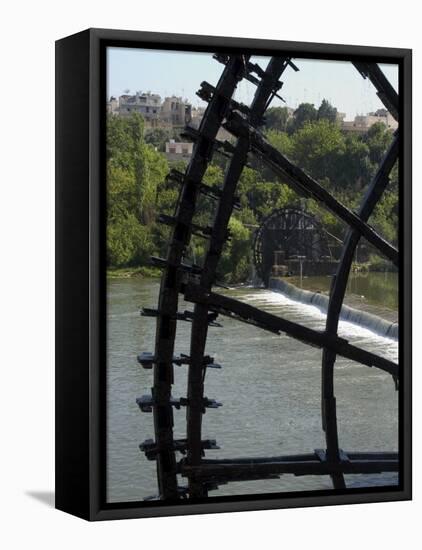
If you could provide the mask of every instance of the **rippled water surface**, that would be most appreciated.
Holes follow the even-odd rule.
[[[346,294],[346,302],[355,307],[363,309],[368,309],[372,306],[372,312],[380,315],[388,319],[397,317],[398,301],[398,272],[366,272],[354,273],[349,276]],[[301,281],[299,277],[294,277],[287,279],[292,283],[301,288],[314,291],[329,292],[331,283],[331,277],[323,276],[316,277],[303,277]]]
[[[204,417],[203,437],[217,440],[220,450],[207,451],[208,458],[222,458],[275,455],[310,452],[325,445],[320,413],[321,352],[284,335],[278,336],[228,318],[220,317],[223,328],[210,328],[206,352],[224,367],[220,370],[208,369],[205,396],[223,402],[223,408],[208,410]],[[107,493],[109,502],[138,500],[157,493],[154,462],[147,461],[138,448],[139,443],[153,436],[152,414],[141,413],[135,402],[136,397],[149,393],[152,385],[152,371],[142,369],[136,362],[137,353],[154,350],[155,319],[139,316],[140,307],[156,307],[159,288],[158,280],[127,279],[110,279],[108,283],[107,438]],[[335,383],[341,449],[348,451],[396,451],[398,447],[398,396],[390,375],[340,358],[336,362]],[[248,288],[225,291],[231,296],[268,311],[316,329],[324,328],[325,316],[315,307],[294,302],[275,292]],[[330,479],[322,476],[297,477],[286,475],[277,480],[239,482],[221,486],[212,496],[331,488]],[[363,328],[340,321],[340,334],[354,344],[393,360],[398,361],[398,345],[396,341],[381,337]],[[348,476],[348,486],[359,485],[391,484],[396,481],[395,474],[379,476]],[[179,323],[175,353],[189,353],[190,323]],[[176,367],[173,396],[186,396],[186,366]],[[186,437],[184,410],[175,411],[175,438]],[[192,309],[192,305],[181,302],[180,309]]]

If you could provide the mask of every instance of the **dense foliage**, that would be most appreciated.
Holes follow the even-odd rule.
[[[170,229],[156,222],[158,213],[173,214],[180,188],[166,181],[166,175],[173,166],[184,172],[185,162],[169,164],[163,152],[165,143],[170,138],[177,138],[177,134],[169,130],[156,129],[145,132],[142,117],[136,114],[127,118],[109,116],[107,126],[107,254],[109,267],[137,267],[147,265],[150,255],[165,256]],[[311,104],[301,104],[292,117],[286,108],[271,108],[267,112],[263,131],[270,143],[315,178],[351,208],[357,209],[362,199],[363,194],[392,138],[392,134],[382,123],[374,124],[366,134],[344,133],[336,121],[337,110],[324,100],[318,110]],[[345,229],[344,225],[313,201],[302,199],[258,160],[252,158],[250,166],[244,169],[238,187],[241,208],[235,211],[229,225],[230,236],[219,265],[220,276],[231,282],[246,280],[250,272],[253,232],[258,223],[274,209],[289,206],[298,206],[316,214],[330,233],[342,239]],[[388,189],[370,221],[386,238],[396,244],[397,240],[398,194],[397,167],[394,168]],[[202,226],[212,225],[215,201],[201,196],[194,222]],[[204,181],[208,186],[222,186],[226,159],[216,157],[215,163],[209,166]],[[206,240],[193,236],[188,254],[193,262],[200,263],[206,250]]]

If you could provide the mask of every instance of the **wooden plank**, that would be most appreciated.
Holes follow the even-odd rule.
[[[256,479],[264,478],[269,475],[282,475],[289,474],[297,476],[312,475],[355,474],[370,474],[388,472],[398,472],[399,466],[398,455],[378,453],[372,457],[369,452],[359,458],[351,459],[339,462],[322,461],[314,455],[305,455],[304,460],[300,457],[270,457],[264,460],[252,458],[217,460],[203,460],[200,465],[193,466],[188,464],[183,459],[179,464],[179,471],[182,476],[190,476],[203,481],[207,480],[224,481],[244,481],[252,476]]]

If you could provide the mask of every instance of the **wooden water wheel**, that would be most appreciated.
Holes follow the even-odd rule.
[[[243,480],[276,478],[287,473],[298,475],[329,475],[336,489],[345,488],[344,475],[350,473],[376,473],[399,470],[398,453],[380,452],[346,452],[339,448],[333,379],[336,356],[340,355],[367,366],[378,368],[398,378],[398,364],[348,343],[337,335],[339,315],[356,246],[362,236],[387,258],[397,265],[399,252],[366,223],[388,182],[390,172],[398,156],[398,136],[394,139],[370,185],[358,212],[353,212],[338,201],[316,181],[272,147],[259,131],[265,111],[281,87],[280,77],[289,69],[298,70],[288,56],[272,57],[265,69],[250,61],[249,55],[218,55],[214,58],[224,66],[216,87],[203,83],[199,95],[209,103],[198,131],[187,128],[187,133],[195,141],[193,154],[185,173],[173,171],[169,176],[181,187],[174,217],[162,216],[161,221],[173,227],[166,258],[153,261],[163,269],[158,306],[156,310],[144,310],[144,315],[156,317],[155,351],[140,353],[138,361],[145,368],[153,370],[152,394],[137,399],[141,411],[153,414],[154,437],[140,445],[147,459],[157,461],[158,499],[166,500],[203,498],[220,484]],[[271,314],[218,293],[214,289],[218,264],[227,235],[227,227],[236,200],[235,193],[239,178],[250,154],[257,156],[301,196],[314,199],[349,226],[331,295],[325,331],[316,331]],[[283,333],[323,350],[322,375],[322,421],[327,448],[307,454],[274,457],[211,459],[208,455],[217,445],[216,441],[202,439],[202,418],[207,409],[218,409],[208,414],[222,414],[218,399],[205,396],[206,373],[215,365],[212,357],[204,354],[209,327],[216,324],[219,316],[227,316],[275,333]],[[326,252],[323,233],[308,216],[290,209],[281,216],[269,220],[264,229],[269,229],[273,220],[283,232],[283,242],[288,250],[315,256]],[[354,63],[358,70],[374,84],[381,99],[393,115],[398,119],[398,96],[375,63]],[[220,189],[207,187],[202,180],[213,155],[220,152],[231,157]],[[193,222],[199,198],[203,193],[215,201],[215,213],[208,227],[198,227]],[[207,251],[202,266],[193,266],[185,258],[193,233],[205,239]],[[243,78],[257,85],[251,106],[240,104],[232,98],[237,86]],[[175,363],[188,369],[186,396],[172,396]],[[191,350],[179,350],[176,335],[177,323],[186,321],[191,323]],[[174,439],[173,418],[181,408],[186,413],[186,438]],[[220,126],[230,131],[236,140],[234,144],[216,140]],[[191,311],[178,311],[180,296],[194,305]],[[300,238],[296,229],[302,224],[310,229],[309,237]],[[261,264],[265,255],[261,247]],[[188,485],[179,484],[184,477]]]

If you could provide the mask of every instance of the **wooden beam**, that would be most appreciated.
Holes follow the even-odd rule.
[[[397,376],[399,371],[396,363],[350,344],[345,339],[328,334],[324,331],[318,331],[261,310],[250,305],[217,293],[206,292],[198,285],[190,284],[185,287],[185,300],[205,305],[208,310],[252,324],[260,328],[276,333],[283,332],[292,337],[314,347],[331,349],[342,356],[370,367],[376,367],[392,375]]]
[[[363,77],[368,78],[377,90],[377,94],[384,105],[397,122],[399,119],[399,99],[398,94],[379,67],[377,63],[359,62],[353,62],[353,64]]]
[[[247,479],[264,479],[268,476],[289,474],[297,476],[312,475],[330,475],[334,473],[349,474],[370,474],[388,472],[397,472],[399,468],[398,453],[344,453],[346,459],[339,462],[332,462],[328,460],[322,460],[315,454],[260,458],[252,458],[203,460],[199,465],[193,466],[187,464],[184,458],[179,464],[178,469],[182,476],[194,477],[198,480],[205,481],[243,481]]]
[[[333,336],[337,335],[339,320],[356,248],[361,237],[360,232],[353,228],[348,231],[345,241],[340,262],[335,276],[332,281],[326,320],[326,333]],[[334,393],[334,367],[336,359],[336,354],[334,350],[324,347],[322,361],[321,390],[321,399],[322,421],[326,439],[327,451],[332,459],[339,458],[336,401]],[[397,159],[399,146],[399,137],[395,136],[376,173],[367,190],[358,214],[363,221],[368,220],[385,189],[389,180],[389,175]],[[337,475],[332,481],[337,488],[344,487],[343,475]]]

